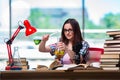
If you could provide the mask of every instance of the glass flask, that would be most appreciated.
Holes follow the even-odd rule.
[[[15,46],[14,49],[13,58],[13,63],[14,61],[13,65],[15,66],[17,66],[21,67],[22,66],[19,53],[18,49],[19,48]]]

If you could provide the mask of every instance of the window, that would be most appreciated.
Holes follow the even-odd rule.
[[[119,29],[120,23],[120,7],[119,5],[120,1],[118,0],[50,0],[49,1],[48,3],[48,0],[0,0],[0,50],[0,60],[2,60],[5,62],[8,57],[6,44],[5,43],[6,38],[10,39],[9,38],[18,27],[18,23],[19,21],[23,22],[26,19],[28,19],[33,26],[37,28],[38,32],[28,37],[25,36],[24,31],[21,31],[15,39],[13,43],[14,46],[20,42],[23,42],[20,44],[25,44],[26,41],[32,43],[32,45],[31,45],[28,47],[27,43],[26,46],[27,48],[24,49],[31,49],[33,45],[34,50],[36,50],[36,54],[40,55],[40,52],[37,51],[37,47],[38,49],[38,46],[34,44],[33,40],[36,36],[39,37],[47,33],[51,34],[57,31],[61,32],[61,28],[64,22],[67,18],[74,18],[78,20],[80,24],[82,31],[84,31],[84,37],[90,44],[90,46],[95,47],[103,47],[104,43],[104,41],[106,38],[106,31],[109,29],[114,30]],[[48,40],[48,44],[53,43],[51,42],[57,41],[57,38],[60,37],[60,33],[56,33],[58,34],[54,34],[51,38],[55,40],[49,41]],[[83,8],[84,10],[84,18],[83,15]],[[0,61],[0,64],[4,64]],[[35,58],[33,59],[37,59],[39,58]],[[35,57],[34,53],[33,56]],[[84,5],[83,2],[83,1],[84,1]],[[83,22],[84,19],[84,24]],[[22,45],[17,45],[20,46]]]

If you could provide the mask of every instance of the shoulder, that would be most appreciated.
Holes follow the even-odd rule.
[[[84,47],[88,47],[86,48],[90,47],[89,43],[86,41],[82,41],[83,48]]]
[[[89,45],[89,43],[88,42],[84,40],[83,42],[82,40],[82,44],[86,44]]]

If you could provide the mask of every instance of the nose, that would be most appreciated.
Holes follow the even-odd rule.
[[[66,31],[66,34],[69,34],[69,31]]]

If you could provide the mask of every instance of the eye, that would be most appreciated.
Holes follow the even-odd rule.
[[[66,31],[71,32],[74,30],[70,29],[64,29],[64,32],[68,32]]]
[[[65,29],[64,29],[65,32],[69,30]]]
[[[68,29],[68,31],[74,31],[72,29]]]

